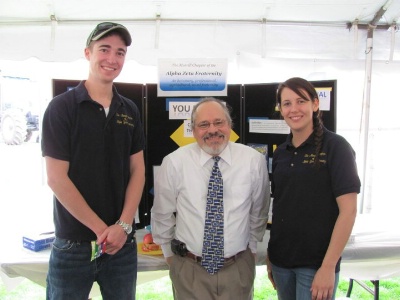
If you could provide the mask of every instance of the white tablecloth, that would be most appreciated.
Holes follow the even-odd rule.
[[[344,251],[341,268],[341,275],[345,277],[363,280],[376,280],[394,277],[400,277],[400,226],[400,220],[370,215],[358,215],[353,233]],[[21,244],[15,245],[10,244],[6,247],[2,246],[0,253],[0,258],[1,270],[0,275],[7,286],[11,288],[20,282],[21,278],[27,278],[45,287],[45,281],[48,268],[48,263],[50,250],[46,250],[38,252],[33,252],[22,247],[22,241]],[[165,262],[163,256],[151,256],[138,254],[138,283],[168,275],[168,266]],[[269,231],[267,230],[263,242],[258,244],[257,266],[265,264],[266,249],[269,238]],[[144,229],[137,231],[137,241],[141,242],[146,231]]]
[[[357,216],[356,222],[350,238],[342,255],[341,276],[362,280],[378,280],[387,278],[400,277],[400,218],[390,213],[386,215],[361,214]]]

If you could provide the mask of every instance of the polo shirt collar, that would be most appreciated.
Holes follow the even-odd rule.
[[[85,86],[85,80],[83,81],[81,81],[77,87],[75,89],[76,101],[77,103],[81,103],[85,101],[94,101],[89,95],[87,90]],[[113,92],[113,103],[114,101],[114,100],[119,102],[122,106],[123,105],[123,101],[121,99],[115,86],[114,85],[112,86]]]
[[[285,143],[284,141],[285,147],[286,149],[295,148],[292,143],[292,138],[293,136],[291,132],[287,137]],[[303,146],[308,145],[306,144],[313,145],[314,143],[314,132],[310,134],[310,135],[298,148]]]

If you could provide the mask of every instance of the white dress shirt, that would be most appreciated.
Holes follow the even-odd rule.
[[[152,233],[154,241],[161,246],[165,257],[173,256],[170,244],[171,240],[175,238],[185,243],[188,250],[196,255],[201,256],[202,249],[206,202],[209,178],[214,161],[211,156],[202,150],[196,142],[178,149],[165,157],[155,177],[155,184],[154,189],[155,195],[154,202],[151,212],[151,221]],[[249,246],[252,252],[256,253],[257,242],[261,242],[266,229],[270,202],[269,178],[265,156],[252,148],[238,143],[229,142],[227,146],[220,155],[221,159],[218,164],[222,174],[224,188],[223,192],[224,210],[224,249],[225,257],[230,257],[245,249]]]

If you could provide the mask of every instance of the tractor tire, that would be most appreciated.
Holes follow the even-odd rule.
[[[6,110],[1,119],[1,128],[3,140],[5,144],[10,145],[19,145],[23,143],[26,139],[27,133],[27,128],[26,119],[25,115],[21,112],[17,110]]]

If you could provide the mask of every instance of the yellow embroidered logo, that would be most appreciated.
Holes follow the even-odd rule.
[[[134,126],[133,122],[133,118],[125,114],[116,113],[116,123],[122,125],[129,126],[133,127]]]
[[[315,160],[315,154],[305,154],[304,156],[304,160],[301,162],[304,164],[313,164]],[[326,164],[327,162],[326,158],[326,154],[325,152],[321,152],[319,158],[319,162],[322,164]]]

